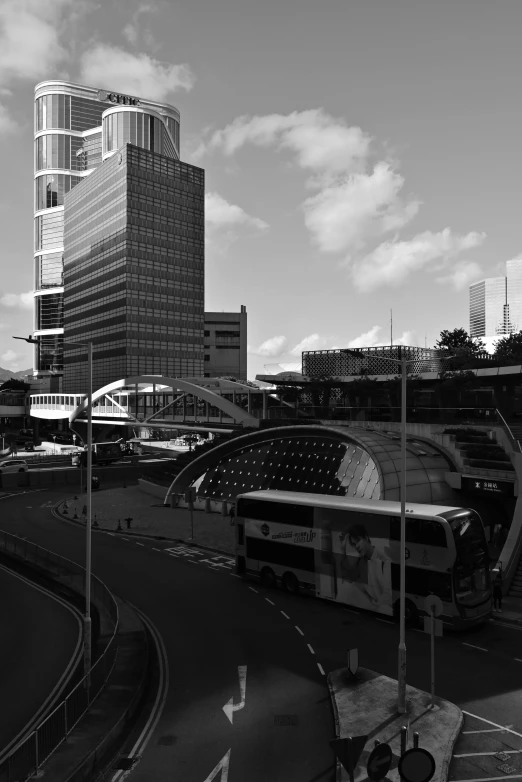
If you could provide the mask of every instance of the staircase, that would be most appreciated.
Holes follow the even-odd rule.
[[[443,434],[450,434],[458,461],[462,467],[468,471],[486,471],[493,476],[498,473],[513,473],[514,478],[515,469],[509,456],[498,442],[490,437],[487,432],[477,429],[466,430],[462,429],[456,430],[448,427]]]
[[[508,596],[513,597],[522,598],[522,556],[521,556],[518,563],[517,569],[514,576],[512,581],[508,592]]]
[[[509,428],[511,431],[515,440],[519,441],[520,444],[522,441],[522,422],[521,424],[515,423],[516,424],[510,423],[509,424]]]

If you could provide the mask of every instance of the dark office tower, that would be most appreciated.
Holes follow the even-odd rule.
[[[93,341],[93,389],[122,378],[140,374],[175,376],[203,376],[204,286],[204,171],[199,168],[126,143],[115,155],[106,160],[65,198],[64,284],[65,288],[64,341]],[[87,389],[86,351],[82,348],[70,349],[65,346],[63,390],[69,392]]]
[[[91,87],[55,80],[39,83],[35,89],[35,182],[35,242],[34,251],[35,273],[35,298],[34,335],[40,340],[33,359],[36,375],[59,374],[63,371],[63,304],[64,196],[93,172],[109,156],[127,142],[179,160],[179,111],[173,106]]]

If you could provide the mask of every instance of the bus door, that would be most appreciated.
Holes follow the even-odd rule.
[[[319,597],[335,600],[337,596],[337,582],[335,562],[333,547],[331,525],[327,522],[322,522],[317,529],[319,536],[319,544],[315,551],[316,590]]]

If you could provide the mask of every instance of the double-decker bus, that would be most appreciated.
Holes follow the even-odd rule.
[[[400,502],[271,490],[261,490],[238,495],[236,505],[236,562],[238,574],[271,586],[280,586],[292,593],[305,593],[351,606],[397,617],[399,612],[400,568]],[[406,503],[406,573],[405,584],[407,621],[413,624],[424,614],[424,599],[429,594],[436,594],[443,603],[442,621],[457,629],[486,621],[491,615],[491,586],[488,549],[483,525],[479,515],[472,509],[413,503]]]

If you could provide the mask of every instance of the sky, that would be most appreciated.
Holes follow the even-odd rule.
[[[501,5],[485,0],[285,0],[149,0],[0,0],[0,163],[4,185],[0,190],[0,366],[16,371],[32,366],[32,347],[11,337],[29,334],[33,327],[33,90],[38,81],[58,78],[174,104],[181,112],[181,159],[206,169],[206,311],[237,311],[245,304],[248,315],[248,378],[277,363],[288,368],[300,364],[301,351],[390,344],[390,315],[393,311],[393,343],[433,347],[442,329],[469,328],[468,285],[484,277],[504,275],[504,261],[522,256],[519,208],[522,49],[519,40],[522,18],[521,0],[503,0]]]

